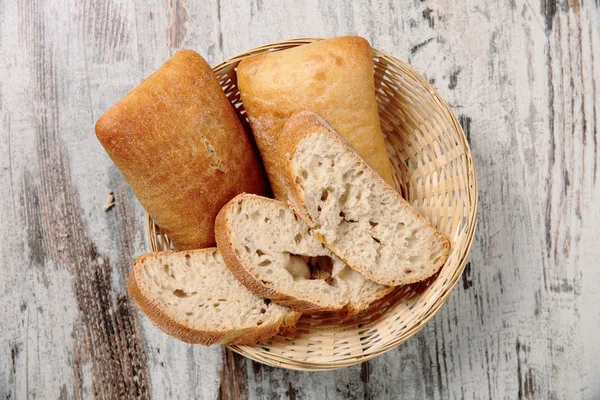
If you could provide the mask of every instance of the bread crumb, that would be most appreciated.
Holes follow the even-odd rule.
[[[111,209],[115,204],[114,195],[113,196],[113,191],[109,189],[107,189],[106,192],[106,197],[104,207],[103,207],[105,212]]]
[[[57,251],[59,252],[63,252],[65,250],[65,246],[61,245],[57,247]]]

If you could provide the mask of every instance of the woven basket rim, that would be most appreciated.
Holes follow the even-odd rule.
[[[478,186],[476,172],[470,146],[461,125],[447,102],[432,85],[417,71],[408,64],[388,53],[373,47],[373,56],[386,59],[386,61],[408,70],[438,103],[460,138],[460,145],[465,156],[466,174],[469,190],[470,207],[468,214],[469,230],[465,240],[466,245],[460,255],[460,260],[456,266],[450,279],[444,286],[445,290],[436,298],[434,303],[426,310],[424,314],[416,323],[409,334],[390,341],[376,351],[371,352],[365,355],[343,357],[327,363],[321,363],[294,360],[281,356],[271,354],[266,358],[254,351],[250,352],[249,349],[255,349],[257,346],[239,346],[235,345],[227,347],[239,354],[265,364],[294,370],[309,371],[323,371],[341,368],[370,360],[397,347],[419,332],[437,313],[448,300],[465,268],[472,246],[477,224],[478,202]],[[278,51],[288,48],[326,39],[322,37],[301,37],[264,44],[237,54],[215,65],[212,70],[218,71],[237,63],[242,59],[269,51]],[[153,250],[157,247],[155,226],[150,216],[146,212],[146,232]]]

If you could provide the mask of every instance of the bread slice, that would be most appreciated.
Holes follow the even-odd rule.
[[[417,282],[433,275],[446,262],[451,246],[446,238],[420,215],[390,186],[384,181],[316,114],[309,112],[299,112],[289,119],[279,142],[292,191],[291,205],[306,221],[321,241],[352,268],[376,282],[385,285],[397,285]]]
[[[225,261],[235,277],[249,289],[258,295],[269,298],[281,304],[303,312],[326,311],[340,311],[344,314],[354,314],[365,308],[373,301],[392,291],[393,287],[376,284],[349,268],[314,237],[306,223],[296,217],[292,209],[282,202],[250,194],[241,194],[230,201],[218,214],[215,225],[217,243]]]
[[[294,113],[303,110],[310,110],[322,116],[366,161],[376,171],[389,183],[393,184],[392,172],[384,136],[381,129],[374,78],[374,65],[372,48],[366,39],[355,36],[345,36],[320,41],[280,51],[267,52],[242,60],[237,68],[238,87],[276,199],[287,200],[287,186],[279,160],[277,140],[287,119]]]
[[[207,345],[218,344],[252,344],[272,337],[282,329],[292,327],[300,316],[300,313],[260,297],[249,291],[235,279],[225,265],[221,256],[216,248],[179,252],[171,251],[145,254],[138,257],[129,276],[128,284],[129,292],[139,307],[150,319],[153,323],[165,332],[185,342]]]

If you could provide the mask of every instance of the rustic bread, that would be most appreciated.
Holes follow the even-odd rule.
[[[321,241],[352,268],[378,283],[386,285],[396,285],[412,283],[430,277],[446,262],[450,249],[449,241],[421,216],[390,186],[382,179],[318,116],[310,112],[301,112],[292,116],[286,124],[279,141],[289,182],[293,188],[291,204],[306,221]]]
[[[185,342],[207,345],[218,344],[251,344],[270,338],[283,329],[293,326],[299,317],[299,313],[253,294],[237,281],[228,270],[216,248],[179,252],[148,253],[138,257],[130,274],[128,284],[130,294],[143,312],[147,315],[154,324],[167,333]]]
[[[284,179],[277,148],[277,139],[287,119],[296,111],[309,110],[321,115],[384,180],[393,185],[391,167],[380,123],[374,85],[374,66],[371,47],[365,39],[353,36],[329,39],[276,52],[269,52],[245,59],[240,62],[237,71],[238,85],[275,197],[286,200],[288,189]]]
[[[222,206],[238,193],[245,192],[268,194],[268,184],[259,160],[229,101],[224,94],[213,71],[203,58],[195,52],[187,50],[178,52],[159,69],[110,109],[97,121],[95,130],[98,138],[140,202],[179,250],[214,246],[214,219]]]
[[[302,312],[327,311],[341,311],[345,314],[354,314],[366,308],[373,301],[392,291],[393,287],[376,284],[349,268],[314,237],[306,223],[296,217],[294,213],[284,202],[248,194],[241,194],[230,201],[218,214],[216,222],[216,236],[218,245],[226,264],[238,280],[255,293]]]

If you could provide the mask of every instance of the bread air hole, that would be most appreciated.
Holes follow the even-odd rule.
[[[285,268],[295,281],[308,280],[324,280],[327,284],[332,285],[333,280],[332,276],[333,266],[333,260],[327,256],[317,256],[313,257],[296,254],[289,254],[289,261]]]
[[[173,272],[171,270],[169,265],[165,264],[163,268],[164,271],[169,277],[173,279],[175,278]]]
[[[419,256],[410,256],[409,258],[409,262],[411,263],[415,263],[419,261]]]
[[[186,266],[191,267],[191,256],[189,254],[185,254]]]
[[[251,217],[252,221],[257,222],[259,221],[261,216],[259,212],[257,211],[256,211],[251,214],[250,215],[250,219]]]
[[[380,239],[377,238],[373,236],[370,237],[375,241],[375,242],[379,244],[381,243]]]
[[[173,291],[173,293],[174,295],[179,298],[183,298],[197,294],[197,292],[193,292],[189,293],[189,294],[184,291],[180,289],[177,289]]]
[[[299,233],[295,235],[294,240],[296,244],[300,244],[302,240],[302,235]]]
[[[247,253],[251,253],[251,250],[248,246],[244,245],[244,247]]]
[[[332,276],[333,266],[333,261],[331,257],[325,256],[319,256],[315,257],[310,257],[307,262],[307,264],[310,270],[310,280],[320,279],[324,280],[327,284],[332,285],[333,280]]]
[[[340,211],[339,215],[342,219],[344,221],[350,223],[355,223],[358,221],[350,219],[346,217],[346,215],[344,211]]]
[[[340,205],[345,205],[347,202],[350,195],[351,187],[351,185],[347,183],[344,186],[344,192],[340,199]]]
[[[378,224],[379,223],[369,220],[369,223],[372,228],[376,227]]]
[[[285,268],[295,281],[306,280],[310,278],[310,270],[306,261],[304,257],[294,254],[289,254],[288,262]]]
[[[404,270],[404,273],[408,275],[412,274],[414,271],[412,269],[408,268]]]
[[[417,231],[415,230],[413,230],[410,235],[406,238],[406,241],[409,243],[413,242],[417,240],[417,236],[416,235]]]
[[[256,255],[259,257],[263,256],[264,255],[266,254],[260,249],[257,249],[256,251]]]
[[[321,194],[321,198],[320,198],[323,202],[327,200],[329,192],[328,189],[324,189],[326,190],[323,190]]]
[[[270,265],[272,263],[271,260],[267,259],[266,259],[262,261],[258,264],[258,265],[262,267]]]

